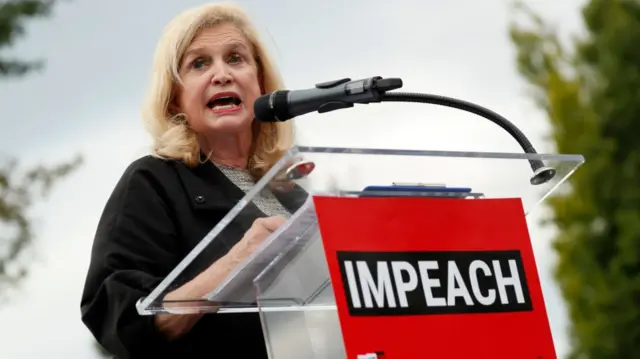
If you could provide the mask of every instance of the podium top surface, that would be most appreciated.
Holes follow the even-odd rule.
[[[532,213],[550,195],[562,193],[562,185],[585,161],[581,155],[438,151],[394,149],[320,147],[298,146],[293,148],[262,178],[255,185],[202,240],[149,295],[139,300],[137,307],[139,314],[172,313],[257,311],[260,291],[264,289],[256,282],[271,276],[274,283],[280,281],[284,270],[310,274],[304,279],[296,279],[281,285],[283,289],[277,291],[285,296],[272,301],[262,301],[263,308],[273,302],[274,309],[303,305],[310,296],[316,296],[329,285],[321,248],[313,247],[318,236],[314,210],[309,195],[350,196],[420,196],[465,199],[500,198],[520,198],[526,214]],[[269,191],[281,201],[285,200],[298,210],[292,212],[284,226],[270,235],[254,255],[241,264],[223,283],[211,288],[207,296],[182,299],[176,302],[166,301],[165,296],[211,265],[214,259],[209,258],[212,246],[229,248],[240,240],[237,223],[242,218],[266,216],[255,205],[255,200]],[[331,302],[330,296],[325,298],[327,304]]]

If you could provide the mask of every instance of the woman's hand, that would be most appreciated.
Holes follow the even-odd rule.
[[[266,238],[287,220],[281,216],[268,217],[256,219],[250,228],[239,242],[224,256],[192,280],[174,291],[166,295],[165,300],[169,302],[174,301],[198,299],[210,292],[226,278],[235,268],[258,248]],[[174,340],[181,337],[190,331],[203,314],[173,315],[159,314],[154,317],[156,328],[170,340]]]
[[[283,216],[271,216],[273,217],[260,218],[256,219],[249,230],[245,234],[243,238],[230,250],[226,256],[233,265],[237,265],[243,261],[255,251],[264,241],[267,237],[283,224],[287,221]]]

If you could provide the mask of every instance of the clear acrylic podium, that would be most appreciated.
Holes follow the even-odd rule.
[[[366,186],[403,183],[473,188],[468,200],[487,198],[521,198],[527,216],[561,185],[585,161],[581,155],[533,155],[521,153],[492,153],[383,149],[300,147],[291,149],[149,295],[139,300],[137,308],[141,315],[164,313],[182,314],[200,312],[215,315],[242,312],[253,312],[260,315],[269,354],[271,359],[328,358],[334,359],[346,357],[331,283],[312,201],[314,195],[358,197]],[[243,263],[221,284],[212,288],[207,296],[178,302],[164,300],[165,296],[208,267],[214,260],[208,258],[213,247],[230,249],[240,239],[239,222],[259,213],[252,201],[264,191],[284,196],[298,208],[283,226],[269,236],[257,251]],[[533,174],[530,160],[541,160],[556,171],[555,176],[546,183],[534,185],[529,181]]]

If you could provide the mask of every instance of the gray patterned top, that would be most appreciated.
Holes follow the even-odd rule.
[[[289,219],[291,213],[285,208],[282,205],[270,190],[265,188],[253,199],[253,203],[264,213],[268,216],[274,216],[279,215]],[[227,178],[244,192],[247,193],[255,184],[253,179],[248,170],[214,163],[214,164]]]

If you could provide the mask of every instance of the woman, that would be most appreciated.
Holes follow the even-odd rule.
[[[173,20],[166,28],[155,53],[152,79],[144,116],[154,140],[153,154],[137,160],[128,167],[107,202],[97,230],[81,304],[83,321],[100,343],[117,358],[267,358],[259,317],[255,314],[169,315],[141,316],[136,312],[135,302],[147,295],[217,223],[245,193],[282,155],[293,144],[291,123],[261,123],[254,120],[253,103],[261,95],[281,88],[281,82],[254,28],[241,10],[229,5],[205,5],[185,12]],[[211,248],[212,258],[164,298],[169,300],[198,299],[214,288],[301,204],[281,193],[266,193],[253,202],[255,216],[236,226],[236,236],[230,235]]]

